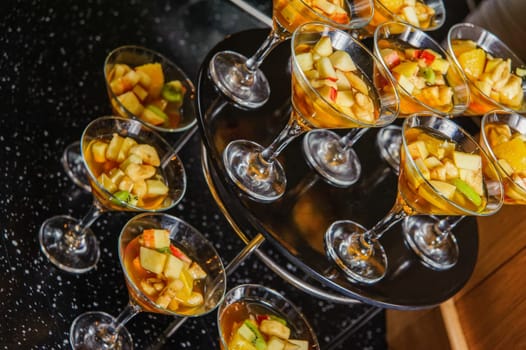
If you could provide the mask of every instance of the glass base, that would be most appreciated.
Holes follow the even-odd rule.
[[[393,171],[397,174],[399,173],[400,159],[400,148],[402,141],[402,131],[401,127],[394,125],[389,125],[379,130],[376,139],[376,144],[378,148],[381,158],[391,167]]]
[[[340,141],[341,139],[339,135],[331,131],[323,129],[311,130],[306,134],[303,140],[303,151],[308,164],[312,168],[328,183],[337,187],[347,187],[353,185],[359,179],[361,172],[361,165],[358,156],[352,148],[345,149]]]
[[[355,281],[370,284],[375,283],[382,279],[386,274],[388,261],[387,256],[383,247],[377,240],[373,240],[371,246],[371,254],[367,255],[362,240],[363,235],[367,230],[362,226],[355,222],[346,220],[347,221],[336,221],[330,226],[325,235],[325,241],[326,253],[349,278]]]
[[[279,161],[266,162],[260,158],[260,154],[264,149],[260,144],[245,140],[237,140],[229,143],[223,153],[223,160],[227,173],[232,181],[245,193],[253,199],[260,202],[266,203],[274,201],[283,196],[287,182],[285,172]]]
[[[133,341],[131,336],[125,327],[122,327],[119,332],[114,344],[109,344],[100,337],[100,326],[108,325],[116,319],[110,315],[103,312],[87,312],[78,316],[73,322],[70,328],[70,343],[73,349],[104,349],[127,350],[133,349]]]
[[[90,192],[91,190],[88,179],[88,175],[82,158],[80,145],[80,141],[76,141],[68,145],[65,149],[62,156],[61,160],[63,167],[66,172],[67,176],[78,186],[85,190],[85,191]]]
[[[247,58],[241,54],[231,51],[222,51],[215,54],[210,61],[209,66],[209,73],[211,78],[215,85],[223,95],[231,100],[240,107],[246,109],[254,109],[260,107],[267,102],[270,95],[270,86],[263,72],[259,69],[251,74],[244,67]]]
[[[39,239],[41,250],[52,263],[62,270],[73,273],[84,273],[94,268],[99,260],[100,252],[98,240],[90,229],[85,229],[85,238],[81,245],[75,249],[67,244],[65,234],[79,224],[79,221],[67,215],[61,215],[48,218],[41,226],[39,232]]]
[[[425,266],[437,270],[446,270],[452,268],[457,263],[459,254],[459,247],[453,234],[449,233],[443,239],[440,243],[434,243],[435,239],[440,235],[436,227],[437,220],[429,216],[412,216],[404,219],[402,226],[405,241],[417,255]]]

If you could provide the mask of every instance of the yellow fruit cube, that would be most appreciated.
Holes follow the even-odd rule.
[[[521,173],[526,172],[526,142],[519,137],[513,137],[510,141],[502,143],[493,147],[493,150],[497,158],[503,159],[513,168],[515,172]]]
[[[477,78],[483,73],[485,65],[486,59],[486,52],[482,49],[478,48],[476,49],[467,51],[463,53],[458,56],[458,60],[464,71],[470,78]]]

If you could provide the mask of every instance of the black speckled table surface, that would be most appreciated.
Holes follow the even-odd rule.
[[[122,0],[109,1],[89,0],[76,2],[23,0],[17,1],[5,0],[0,5],[0,161],[3,165],[0,173],[0,349],[69,349],[68,334],[71,322],[79,313],[98,310],[117,315],[127,302],[128,296],[117,254],[117,237],[123,225],[134,214],[108,212],[91,227],[100,241],[102,253],[97,269],[76,276],[59,270],[44,257],[39,247],[37,233],[42,222],[53,215],[65,214],[80,218],[87,212],[92,196],[76,187],[65,174],[60,162],[61,153],[69,143],[80,139],[81,132],[88,122],[100,116],[111,114],[104,83],[102,67],[105,56],[114,48],[127,44],[136,44],[161,52],[182,67],[194,81],[201,62],[211,48],[229,33],[266,26],[226,0],[154,1]],[[229,262],[244,246],[221,214],[208,190],[201,169],[199,138],[197,134],[180,152],[189,180],[186,197],[168,213],[182,218],[200,229],[214,244],[224,261]],[[280,291],[300,307],[317,332],[322,349],[328,348],[340,331],[357,320],[370,307],[365,305],[345,306],[316,299],[292,287],[271,272],[254,257],[250,257],[228,280],[229,286],[249,282],[261,283]],[[219,349],[216,316],[212,314],[188,321],[163,345],[162,349]],[[166,316],[141,313],[127,324],[137,349],[145,349],[156,343],[157,337],[172,320]],[[381,313],[358,332],[343,342],[337,349],[386,349],[384,319]],[[270,15],[271,1],[261,1],[253,5]],[[266,242],[263,249],[273,250]],[[173,143],[177,136],[167,136]]]
[[[76,275],[63,272],[50,263],[41,252],[37,236],[40,224],[53,215],[66,214],[80,218],[87,212],[92,200],[91,195],[76,187],[65,174],[60,161],[63,150],[71,142],[79,140],[83,129],[93,119],[111,113],[103,76],[103,61],[111,49],[128,44],[144,46],[162,53],[180,66],[195,83],[201,62],[210,50],[227,35],[251,28],[266,28],[265,24],[227,0],[166,0],[152,1],[130,0],[41,1],[33,0],[5,0],[0,3],[0,164],[0,234],[0,349],[68,349],[69,326],[78,314],[88,311],[103,311],[116,316],[128,302],[128,296],[117,254],[117,238],[122,226],[135,214],[107,212],[92,227],[101,244],[101,258],[96,268],[88,273]],[[278,277],[253,255],[228,278],[229,287],[244,283],[260,283],[276,289],[300,307],[316,331],[322,349],[386,349],[384,313],[380,313],[357,332],[347,337],[341,334],[373,307],[366,305],[341,305],[314,298],[296,289]],[[213,243],[226,264],[243,248],[243,244],[223,217],[207,187],[201,167],[199,134],[194,136],[179,153],[188,174],[188,187],[184,200],[167,212],[193,224]],[[158,344],[158,337],[172,321],[169,316],[140,313],[127,324],[137,349],[147,349],[153,346],[164,349],[219,349],[215,312],[206,316],[189,320],[164,344]],[[466,9],[454,0],[445,0],[447,8],[455,2],[455,10],[448,14],[451,23],[460,21]],[[269,17],[272,5],[270,0],[248,0],[254,8]],[[261,247],[274,258],[275,249],[267,242]],[[175,142],[178,135],[167,135],[168,142]],[[446,25],[436,36],[441,38],[447,30]],[[295,270],[288,262],[282,261],[288,269]]]

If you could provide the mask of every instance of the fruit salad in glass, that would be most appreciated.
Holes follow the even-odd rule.
[[[114,133],[110,138],[102,137],[91,140],[86,146],[85,161],[95,179],[90,178],[91,182],[97,181],[100,186],[92,184],[93,192],[98,199],[109,207],[124,210],[127,206],[153,210],[168,206],[172,202],[168,198],[169,188],[163,173],[160,169],[161,160],[157,151],[153,146],[136,140],[129,136],[124,136]],[[109,197],[105,191],[111,194]]]
[[[466,76],[470,86],[471,94],[470,103],[467,110],[467,114],[474,115],[483,115],[494,109],[505,110],[521,113],[526,112],[526,102],[524,96],[526,89],[526,65],[503,41],[485,29],[469,23],[459,23],[450,28],[447,37],[447,49],[454,61],[462,70]]]
[[[526,204],[526,118],[518,114],[502,111],[488,113],[483,119],[481,134],[481,142],[483,146],[488,152],[496,165],[497,170],[502,178],[504,189],[504,204]],[[492,173],[490,168],[487,168],[487,176],[494,178],[496,174]]]
[[[136,287],[155,304],[159,307],[181,314],[191,314],[204,303],[203,292],[203,281],[208,275],[199,264],[190,258],[170,240],[169,230],[164,229],[145,229],[142,233],[128,243],[124,251],[124,267]],[[146,309],[150,308],[147,303],[143,305]],[[134,299],[142,300],[137,295]],[[134,290],[130,289],[133,298]]]

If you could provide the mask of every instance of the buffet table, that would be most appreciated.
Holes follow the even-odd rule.
[[[228,35],[256,28],[266,28],[266,24],[227,0],[191,0],[178,2],[116,1],[103,4],[96,2],[81,2],[73,5],[44,1],[18,2],[5,9],[0,41],[4,50],[0,62],[2,72],[0,87],[4,107],[0,121],[0,154],[4,164],[2,180],[0,262],[4,270],[0,285],[0,348],[49,349],[68,348],[68,332],[72,320],[83,311],[100,310],[116,315],[128,301],[127,292],[117,254],[117,238],[121,228],[134,214],[108,212],[92,228],[101,243],[101,258],[96,269],[84,274],[68,274],[54,267],[40,251],[37,233],[42,222],[53,215],[66,214],[80,218],[90,205],[91,195],[70,182],[60,163],[62,152],[69,143],[78,140],[88,122],[100,116],[111,114],[102,70],[105,57],[114,48],[128,44],[140,45],[161,52],[179,65],[196,84],[201,64],[212,49]],[[348,349],[355,348],[386,349],[382,312],[354,334],[344,334],[347,328],[365,321],[379,310],[375,307],[416,308],[433,306],[452,295],[464,284],[471,273],[476,255],[476,238],[473,255],[462,261],[461,275],[453,273],[454,283],[436,298],[390,299],[384,285],[376,291],[357,288],[342,280],[333,285],[319,276],[319,270],[327,266],[305,264],[282,249],[287,243],[272,238],[259,249],[286,271],[331,293],[335,292],[366,304],[352,302],[341,304],[313,297],[280,278],[255,256],[250,257],[228,280],[229,286],[250,282],[263,284],[280,291],[300,307],[318,334],[321,348]],[[214,153],[201,120],[201,135],[196,134],[181,150],[180,155],[188,175],[188,187],[184,199],[168,213],[182,218],[200,229],[214,244],[225,263],[231,261],[244,245],[213,197],[214,188],[209,188],[211,172],[203,176],[202,162],[211,162],[209,171],[218,171]],[[163,346],[158,339],[171,321],[169,317],[144,313],[136,317],[127,326],[138,348],[219,349],[215,313],[188,321]],[[243,224],[249,238],[261,228],[249,214]],[[390,198],[375,209],[376,216],[362,216],[368,226],[386,211]],[[254,32],[255,38],[244,50],[259,44],[266,31],[261,29]],[[257,5],[269,15],[270,1]],[[175,143],[181,135],[166,135],[168,142]],[[310,246],[307,251],[315,257],[321,253]],[[203,160],[201,136],[204,135],[205,155]],[[467,220],[464,226],[471,229],[475,221]],[[406,284],[407,292],[414,287]]]

